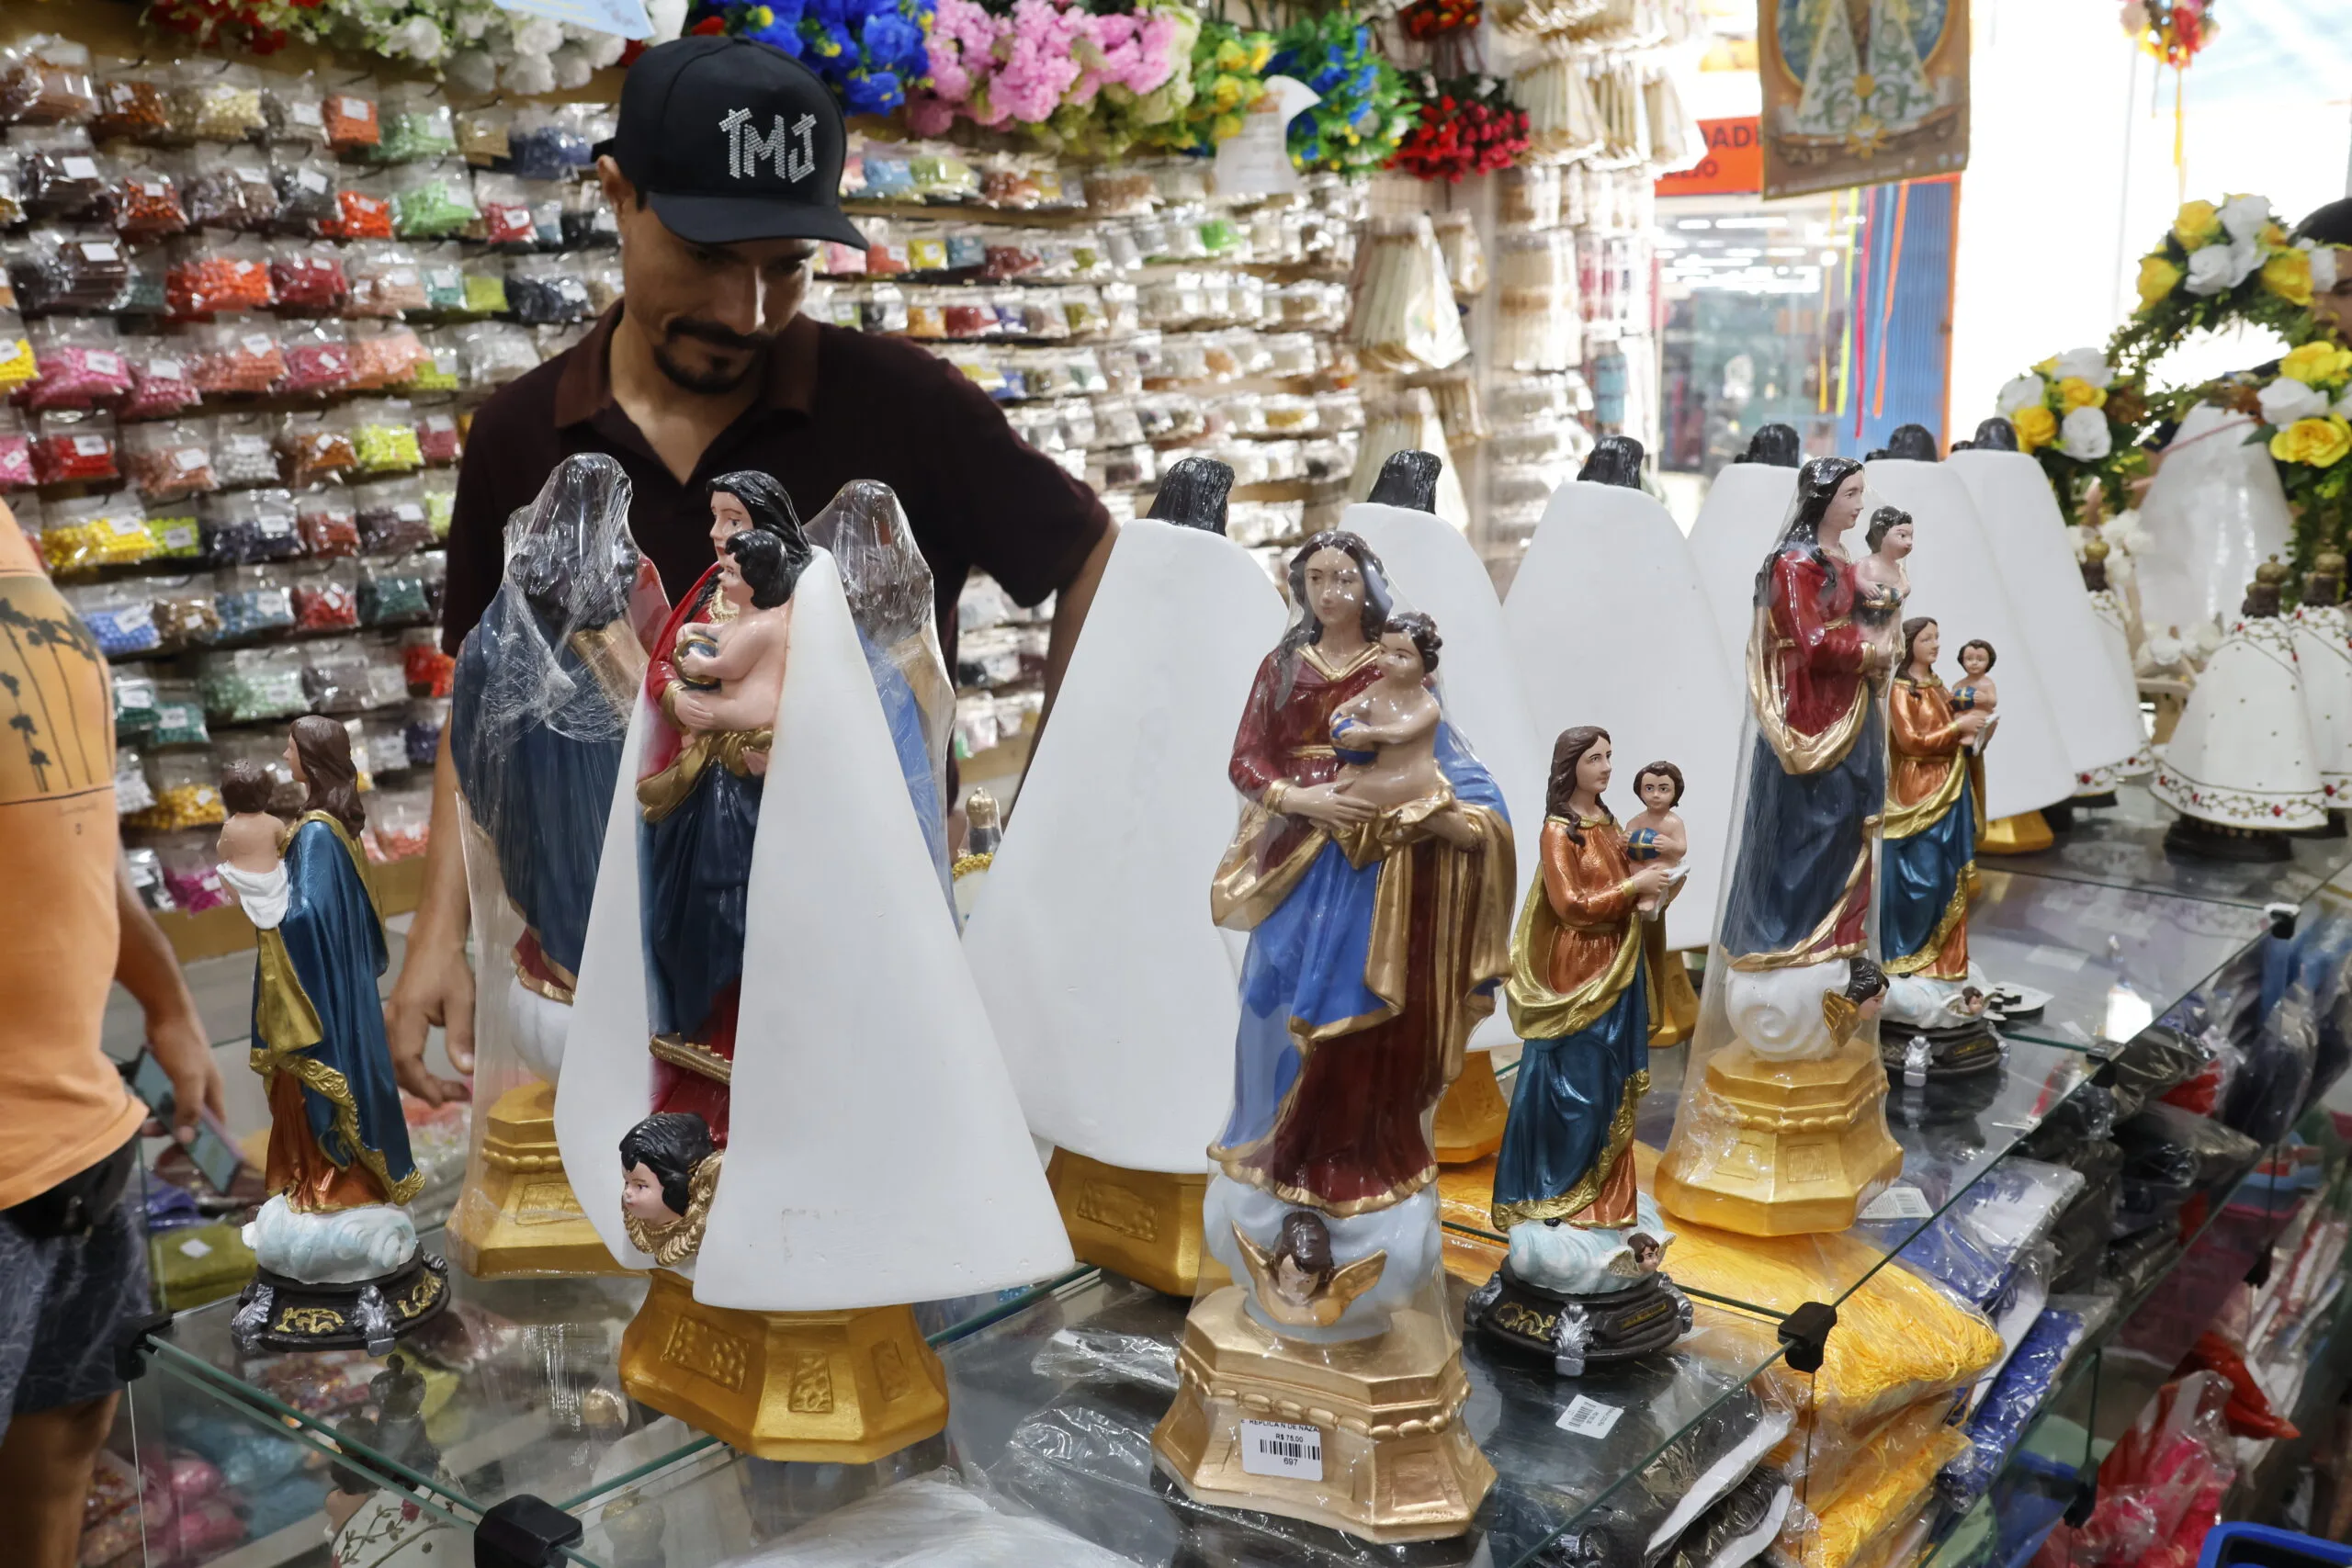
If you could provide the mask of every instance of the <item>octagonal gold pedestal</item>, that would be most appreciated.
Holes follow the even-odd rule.
[[[1188,1319],[1179,1358],[1180,1394],[1152,1436],[1156,1458],[1193,1498],[1213,1505],[1250,1508],[1316,1523],[1380,1543],[1443,1539],[1464,1532],[1496,1474],[1460,1419],[1469,1391],[1452,1325],[1417,1309],[1397,1313],[1388,1332],[1376,1339],[1333,1346],[1290,1346],[1246,1317],[1243,1289],[1231,1285],[1198,1302]],[[1323,1479],[1251,1474],[1243,1469],[1240,1425],[1244,1419],[1313,1425],[1321,1434]]]
[[[1464,1053],[1462,1070],[1450,1084],[1436,1111],[1433,1130],[1434,1153],[1441,1165],[1470,1164],[1497,1153],[1501,1146],[1510,1106],[1495,1075],[1490,1051],[1479,1050]]]
[[[618,1265],[583,1213],[565,1172],[552,1122],[555,1086],[535,1080],[503,1093],[487,1112],[479,1182],[470,1179],[447,1224],[446,1249],[450,1260],[469,1276],[482,1280],[529,1275],[612,1275],[634,1272]]]
[[[1208,1173],[1170,1173],[1115,1167],[1057,1147],[1048,1165],[1047,1178],[1078,1260],[1111,1270],[1163,1292],[1191,1298],[1198,1285],[1204,1257],[1202,1217]]]
[[[623,1336],[620,1365],[628,1395],[762,1460],[868,1464],[944,1428],[949,1403],[944,1370],[906,1305],[821,1313],[765,1313],[710,1306],[695,1300],[689,1280],[669,1269],[652,1271],[648,1296]]]
[[[1850,1039],[1831,1057],[1816,1061],[1767,1062],[1743,1043],[1718,1051],[1707,1061],[1699,1101],[1689,1108],[1656,1172],[1655,1198],[1669,1215],[1742,1235],[1770,1236],[1841,1231],[1852,1224],[1871,1190],[1901,1172],[1903,1152],[1887,1132],[1883,1109],[1884,1071],[1872,1043]]]

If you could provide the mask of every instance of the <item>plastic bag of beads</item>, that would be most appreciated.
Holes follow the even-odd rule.
[[[109,660],[153,652],[161,642],[145,592],[132,592],[125,583],[104,583],[66,591],[67,603]]]
[[[113,418],[103,412],[60,409],[40,412],[32,446],[32,464],[37,483],[44,484],[109,481],[119,477]]]
[[[494,103],[455,111],[452,128],[458,152],[470,164],[484,168],[510,158],[509,130],[514,110],[501,104]]]
[[[154,803],[133,819],[132,826],[154,831],[172,831],[217,826],[225,820],[225,809],[217,787],[218,769],[216,760],[209,751],[177,750],[158,752],[146,758],[146,768]]]
[[[222,568],[214,574],[214,601],[220,623],[220,638],[225,641],[245,641],[296,626],[296,618],[290,583],[284,569],[268,563]]]
[[[0,404],[0,489],[17,489],[29,487],[35,483],[32,457],[32,438],[24,426],[21,417],[15,409]],[[37,532],[20,514],[18,520],[28,533]]]
[[[206,396],[266,393],[286,376],[287,365],[277,340],[274,324],[266,318],[245,317],[193,328],[186,340],[190,346],[193,380]]]
[[[194,499],[187,498],[175,502],[158,502],[147,506],[147,527],[154,545],[152,559],[197,559],[202,556],[201,534]]]
[[[106,196],[106,214],[118,233],[128,239],[145,240],[176,234],[190,226],[175,176],[160,160],[118,163]]]
[[[409,695],[398,633],[386,631],[364,634],[355,640],[365,662],[365,671],[362,684],[366,708],[376,709],[405,704]],[[428,570],[428,601],[431,592]]]
[[[566,250],[616,248],[619,239],[617,218],[605,199],[601,186],[594,181],[583,181],[571,186],[563,202],[560,217],[561,245]]]
[[[37,353],[21,320],[13,310],[0,310],[0,395],[10,393],[37,379],[41,369]]]
[[[379,140],[370,153],[375,162],[392,164],[410,163],[455,155],[459,150],[451,112],[437,85],[407,81],[391,86],[378,101]]]
[[[329,715],[361,713],[370,705],[367,694],[367,660],[361,649],[347,638],[306,645],[302,678],[306,700],[313,712]]]
[[[462,346],[456,333],[447,330],[424,335],[423,342],[425,356],[418,365],[409,389],[417,392],[454,392],[462,386],[463,358]]]
[[[326,137],[319,87],[309,73],[298,77],[270,76],[264,89],[263,101],[266,141],[275,143],[311,148],[324,147]]]
[[[255,139],[266,130],[259,73],[242,64],[224,65],[209,60],[189,60],[175,69],[172,104],[174,128],[180,135],[201,141],[243,142]]]
[[[232,898],[218,874],[215,836],[199,830],[162,837],[146,848],[157,860],[165,907],[191,914],[229,905]],[[181,1509],[172,1516],[180,1531],[188,1529],[190,1511]],[[236,1537],[229,1537],[221,1545],[232,1544]]]
[[[250,723],[300,715],[309,707],[302,682],[302,650],[295,646],[241,649],[207,656],[199,665],[198,683],[209,719],[220,722]]]
[[[313,632],[350,629],[359,625],[358,570],[350,558],[303,562],[289,568],[289,586],[295,627],[301,632]]]
[[[444,238],[462,232],[478,216],[472,193],[470,174],[464,164],[451,158],[405,165],[392,171],[389,179],[395,232],[401,239],[424,240]]]
[[[422,466],[423,458],[410,404],[397,400],[370,400],[354,403],[349,408],[351,440],[356,456],[355,466],[359,472],[370,475],[408,472]]]
[[[87,131],[77,126],[20,127],[8,132],[7,147],[17,164],[20,201],[28,216],[38,219],[74,219],[96,215],[108,191],[108,182]]]
[[[188,680],[158,680],[154,684],[154,716],[144,743],[153,748],[206,745],[210,741],[202,703],[196,682]]]
[[[370,802],[365,843],[372,863],[391,863],[421,857],[427,852],[431,821],[431,789],[427,788],[381,792]]]
[[[154,795],[145,774],[143,760],[134,748],[127,746],[118,746],[115,761],[114,781],[118,816],[126,816],[154,806]]]
[[[352,468],[357,461],[349,411],[339,409],[324,412],[288,414],[280,425],[276,444],[281,459],[281,477],[288,485],[304,485],[340,475]]]
[[[220,623],[209,574],[202,575],[152,576],[135,580],[149,596],[150,614],[164,649],[175,652],[209,646],[220,639]]]
[[[445,409],[417,411],[414,426],[420,457],[424,464],[437,466],[454,465],[462,458],[463,444],[456,414]]]
[[[351,246],[345,256],[345,269],[351,290],[344,312],[351,318],[389,318],[408,310],[424,310],[427,303],[420,269],[412,248],[394,243]]]
[[[201,421],[167,421],[130,426],[123,434],[124,460],[132,482],[146,502],[165,502],[219,489],[211,462],[207,424]]]
[[[537,367],[540,359],[528,332],[504,322],[474,323],[459,330],[463,355],[465,385],[471,389],[484,390],[500,386]]]
[[[315,237],[334,237],[341,229],[340,177],[335,164],[315,156],[278,162],[273,172],[273,188],[277,199],[276,224],[283,231]]]
[[[0,228],[11,228],[24,220],[25,215],[16,167],[12,160],[0,155]]]
[[[478,216],[477,237],[495,248],[510,250],[535,250],[537,237],[531,211],[533,197],[529,187],[511,175],[491,173],[476,176],[474,197]]]
[[[339,251],[330,243],[283,243],[271,249],[269,260],[270,281],[280,312],[327,315],[338,314],[348,297],[349,286]]]
[[[587,290],[577,263],[571,257],[554,255],[517,258],[508,268],[507,289],[510,310],[515,320],[526,325],[561,324],[586,319],[591,313]]]
[[[400,635],[399,647],[405,686],[412,693],[424,697],[447,698],[454,671],[454,660],[441,650],[437,630],[429,627],[408,630]],[[438,728],[437,716],[432,743],[437,743]]]
[[[281,489],[216,492],[200,500],[199,514],[207,558],[220,566],[238,566],[288,559],[302,553],[292,495]]]
[[[311,321],[281,327],[279,342],[287,370],[273,390],[279,396],[322,396],[347,388],[354,380],[354,355],[345,325],[335,321]]]
[[[544,325],[528,328],[535,352],[542,363],[559,356],[583,340],[592,329],[592,321],[583,320],[559,325]]]
[[[115,322],[108,319],[63,317],[47,319],[35,326],[29,339],[40,373],[24,393],[23,403],[28,410],[84,409],[116,400],[130,391],[133,381]]]
[[[326,88],[321,106],[325,141],[333,151],[342,153],[374,148],[380,144],[382,135],[378,100],[363,83]]]
[[[348,489],[339,482],[329,482],[298,492],[295,497],[297,526],[307,552],[317,558],[356,556],[361,547],[356,508]]]
[[[413,379],[419,367],[430,359],[415,329],[401,321],[356,322],[351,332],[354,387],[375,389],[405,385]]]
[[[424,310],[436,314],[461,314],[465,309],[463,255],[456,243],[446,243],[418,247],[415,254],[424,294]]]
[[[171,243],[165,288],[167,307],[173,315],[183,318],[207,317],[216,313],[267,310],[276,303],[267,253],[258,241],[247,236],[223,241],[219,236],[189,235]]]
[[[120,59],[100,61],[96,72],[96,107],[91,128],[93,137],[104,141],[126,140],[148,142],[163,140],[169,130],[169,112],[160,71]]]
[[[274,423],[262,414],[223,415],[215,422],[212,434],[212,452],[216,476],[222,488],[276,484],[278,478],[278,465],[274,444]]]
[[[119,737],[142,741],[156,725],[158,698],[156,680],[145,669],[134,667],[112,671],[110,684],[115,727]]]
[[[406,706],[401,724],[404,749],[410,768],[428,768],[435,765],[441,734],[446,725],[449,704],[447,697],[413,699]],[[403,648],[408,647],[408,639],[419,635],[412,632],[403,637]]]
[[[101,568],[135,564],[153,556],[153,541],[145,527],[144,513],[136,498],[126,491],[108,494],[51,502],[44,509],[40,542],[43,557],[53,572],[66,574],[93,571]]]
[[[447,540],[453,520],[458,479],[457,472],[447,469],[429,470],[419,477],[420,490],[432,538],[436,544]]]
[[[493,256],[468,258],[463,266],[463,310],[468,315],[483,316],[503,315],[508,309],[503,264]]]
[[[336,192],[337,215],[331,231],[334,236],[346,241],[388,240],[394,236],[394,222],[388,181],[383,175],[342,180]]]
[[[360,620],[369,626],[392,626],[412,625],[428,619],[429,608],[425,574],[421,558],[413,555],[390,560],[368,560],[361,564],[358,583],[357,605]]]
[[[525,179],[548,181],[567,178],[593,163],[592,144],[585,132],[584,119],[574,106],[530,106],[516,110],[507,130],[509,167],[515,175]]]
[[[600,317],[621,299],[624,285],[624,270],[618,260],[608,260],[601,263],[589,263],[582,267],[579,275],[586,293],[589,317]]]
[[[376,556],[401,554],[418,548],[431,541],[430,521],[424,508],[422,487],[414,478],[379,480],[356,487],[353,495],[362,553]]]
[[[194,149],[182,162],[180,176],[181,201],[191,226],[260,231],[280,221],[287,201],[265,155],[257,148],[206,146]]]
[[[107,230],[85,230],[36,231],[30,238],[18,278],[27,309],[42,311],[96,313],[113,308],[130,272],[121,239]]]

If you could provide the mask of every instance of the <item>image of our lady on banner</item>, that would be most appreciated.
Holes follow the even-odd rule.
[[[1758,27],[1764,89],[1764,193],[1767,197],[1949,173],[1965,166],[1967,151],[1968,0],[1760,0]]]

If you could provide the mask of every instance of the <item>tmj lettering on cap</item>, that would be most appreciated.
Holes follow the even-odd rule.
[[[698,245],[780,239],[824,239],[864,249],[867,243],[838,206],[847,133],[839,106],[815,73],[772,46],[750,39],[702,36],[677,39],[649,50],[628,70],[623,84],[616,134],[595,150],[612,156],[665,228]]]

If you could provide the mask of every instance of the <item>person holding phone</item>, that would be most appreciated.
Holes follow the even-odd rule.
[[[9,1527],[8,1562],[30,1568],[68,1568],[76,1562],[85,1493],[116,1406],[115,1347],[121,1326],[150,1310],[141,1204],[131,1181],[147,1111],[101,1049],[102,1017],[111,983],[119,979],[143,1008],[149,1047],[174,1087],[175,1137],[193,1139],[203,1110],[222,1113],[222,1081],[174,953],[123,874],[113,784],[112,703],[108,671],[94,640],[49,581],[14,517],[0,507],[0,1517]]]

